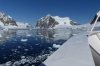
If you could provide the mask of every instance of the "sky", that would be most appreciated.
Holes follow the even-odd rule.
[[[37,22],[41,17],[45,17],[48,13],[49,14],[53,16],[68,17],[72,20],[81,24],[83,24],[91,22],[94,17],[94,16],[100,9],[100,0],[0,0],[0,11],[3,11],[6,15],[10,15],[15,21],[23,22],[27,22],[33,25],[34,26],[35,26]]]

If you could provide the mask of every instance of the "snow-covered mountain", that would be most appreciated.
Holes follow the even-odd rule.
[[[3,26],[17,26],[16,22],[13,20],[13,18],[8,15],[7,17],[4,12],[0,12],[0,25]]]
[[[40,18],[36,25],[37,28],[53,28],[54,26],[60,24],[53,18],[51,17],[53,16],[47,15],[46,17],[42,17],[41,20]]]
[[[33,28],[31,24],[27,23],[20,22],[16,22],[16,24],[17,24],[19,28]]]
[[[0,12],[0,27],[3,28],[33,28],[31,27],[33,26],[28,23],[16,22],[11,16],[7,15],[6,16],[4,12]]]
[[[43,18],[39,19],[36,25],[36,28],[55,28],[61,26],[61,25],[66,26],[79,25],[78,23],[71,20],[70,19],[69,17],[62,17],[56,16],[52,16],[49,14],[45,17],[41,17]]]

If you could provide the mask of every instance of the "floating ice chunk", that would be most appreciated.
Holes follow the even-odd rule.
[[[6,66],[4,64],[0,64],[0,66]]]
[[[58,48],[62,45],[59,45],[53,44],[53,48]]]
[[[24,59],[25,57],[26,56],[21,56],[21,59]]]
[[[22,42],[24,42],[28,41],[28,39],[21,39]]]
[[[11,63],[13,62],[9,61],[4,64],[7,66],[11,66],[13,64]]]
[[[47,48],[50,50],[52,50],[52,48],[50,47]]]
[[[13,66],[19,66],[21,63],[19,61],[15,61],[13,64]]]
[[[20,63],[21,62],[23,64],[25,64],[27,60],[25,59],[21,59]]]
[[[28,49],[24,49],[24,51],[28,51]]]

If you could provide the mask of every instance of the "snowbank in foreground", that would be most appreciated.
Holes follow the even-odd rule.
[[[88,35],[88,33],[86,32],[82,33],[81,33],[75,36],[74,36],[71,38],[66,42],[56,51],[46,60],[39,66],[95,66],[92,56],[89,45],[88,44],[88,40],[86,35]]]

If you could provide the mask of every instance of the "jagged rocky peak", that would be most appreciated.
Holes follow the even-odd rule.
[[[49,14],[45,17],[48,18],[52,16]]]
[[[4,12],[0,12],[0,17],[6,16],[5,15],[5,13]]]
[[[56,27],[60,25],[70,26],[75,25],[81,25],[79,24],[78,23],[71,20],[70,19],[69,17],[62,17],[56,16],[52,16],[49,14],[45,17],[41,17],[43,18],[39,19],[36,25],[37,28],[52,28]]]
[[[0,12],[0,23],[1,21],[4,25],[5,26],[17,26],[16,22],[12,19],[12,16],[11,18],[8,14],[8,17],[7,14],[6,16],[4,12]]]
[[[49,14],[45,17],[43,17],[37,21],[36,27],[41,28],[53,28],[55,25],[60,24],[56,21],[54,20],[56,19],[52,18],[53,17]]]

